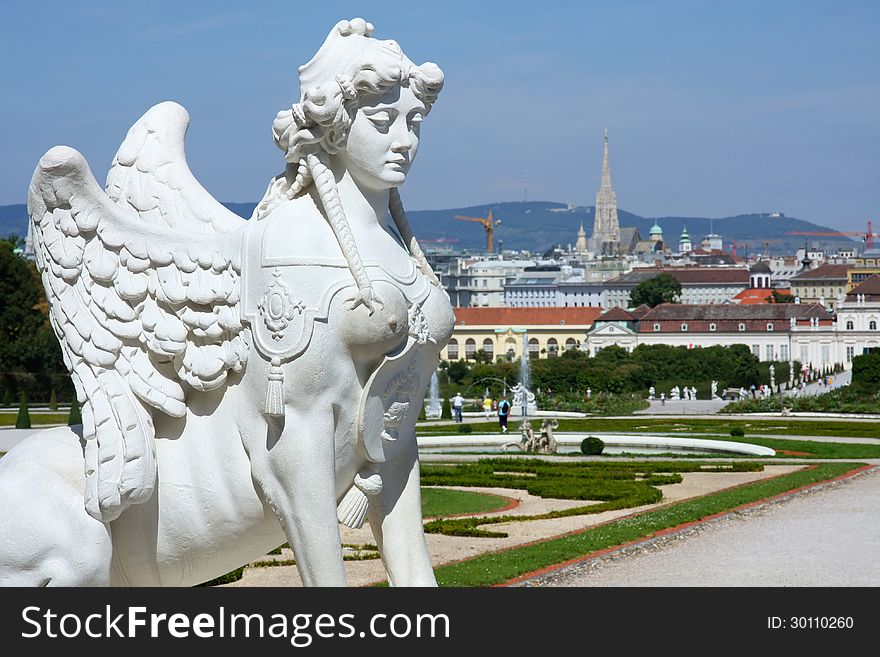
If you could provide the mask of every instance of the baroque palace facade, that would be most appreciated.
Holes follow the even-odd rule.
[[[473,360],[480,349],[493,360],[500,358],[519,359],[525,349],[531,358],[552,358],[569,349],[580,349],[592,355],[606,346],[615,345],[631,351],[640,344],[664,344],[691,348],[745,344],[760,361],[796,361],[820,369],[840,365],[848,368],[854,356],[871,349],[880,349],[880,276],[875,276],[853,289],[838,306],[836,315],[819,303],[772,304],[662,304],[652,309],[645,306],[628,310],[616,307],[603,312],[598,308],[456,308],[456,323],[452,338],[440,356],[445,360]]]

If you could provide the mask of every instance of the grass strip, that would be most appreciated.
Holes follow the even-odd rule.
[[[32,412],[30,415],[31,422],[33,426],[46,425],[66,425],[70,414],[66,412],[52,413],[36,413]],[[16,422],[17,413],[4,412],[0,412],[0,426],[14,426]]]
[[[631,418],[602,418],[593,417],[582,419],[560,419],[556,431],[565,432],[575,431],[580,432],[666,433],[670,434],[687,433],[714,433],[728,435],[733,427],[741,427],[746,434],[760,434],[818,436],[834,436],[880,438],[880,422],[834,421],[823,418],[811,419],[764,418],[760,419],[668,418],[635,417]],[[454,424],[419,425],[418,436],[442,435],[456,435],[458,425]],[[474,433],[498,433],[498,422],[479,422],[471,424]],[[510,434],[516,438],[519,434],[519,422],[511,423]]]
[[[740,438],[711,435],[692,436],[692,437],[709,440],[724,440],[748,443],[771,448],[779,452],[795,452],[778,454],[777,458],[830,459],[871,459],[880,458],[880,445],[855,443],[839,443],[789,439],[777,439],[760,436],[747,436]],[[743,455],[746,459],[755,457]],[[729,454],[720,456],[734,456]]]
[[[835,478],[863,466],[859,463],[822,463],[811,469],[792,473],[715,493],[612,522],[575,534],[479,556],[469,560],[438,567],[435,572],[439,585],[451,587],[469,587],[497,585],[529,573],[605,549],[625,544],[651,535],[656,532],[700,519],[805,486]]]
[[[465,514],[492,512],[510,506],[510,500],[501,496],[484,493],[438,488],[423,488],[421,489],[423,517],[450,516]]]

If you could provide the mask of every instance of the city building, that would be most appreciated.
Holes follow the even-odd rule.
[[[503,307],[505,285],[512,282],[528,267],[533,267],[537,264],[535,260],[507,260],[500,257],[491,258],[479,257],[460,257],[446,263],[446,270],[438,273],[454,307]]]
[[[530,358],[550,358],[558,356],[563,350],[579,348],[586,332],[601,312],[600,308],[581,307],[571,308],[455,308],[456,321],[452,337],[439,356],[446,361],[475,359],[477,351],[481,350],[493,361],[504,359],[516,360],[520,358],[525,344]]]
[[[837,361],[850,364],[854,356],[862,354],[871,349],[880,348],[880,291],[880,275],[874,275],[861,283],[845,296],[845,300],[837,307],[837,320],[838,340]]]
[[[521,276],[505,286],[504,305],[510,308],[539,307],[602,307],[604,298],[604,281],[617,273],[577,269],[573,270],[569,267],[535,267],[526,269]]]
[[[771,281],[771,271],[770,264],[765,261],[758,261],[749,268],[750,288],[761,289],[763,288],[768,289],[772,288]]]
[[[649,232],[650,237],[650,241],[655,243],[654,251],[658,252],[663,250],[664,246],[663,241],[663,233],[662,229],[659,225],[658,221],[655,219],[654,225],[652,227]]]
[[[790,279],[790,294],[804,304],[819,303],[831,310],[835,309],[838,303],[845,297],[849,281],[848,273],[852,265],[844,264],[824,264],[812,269],[806,269]]]
[[[577,237],[575,245],[575,251],[579,254],[584,254],[587,252],[588,248],[586,233],[583,226],[583,222],[581,222],[579,229],[577,233]]]
[[[837,334],[833,315],[819,304],[696,305],[662,304],[640,315],[617,308],[609,310],[598,317],[588,331],[581,348],[593,355],[606,346],[615,345],[631,350],[642,344],[664,344],[691,348],[745,344],[760,361],[779,361],[798,360],[815,368],[829,367],[842,362],[837,353]],[[779,372],[780,381],[785,374]]]
[[[679,252],[684,253],[689,253],[692,249],[692,243],[685,223],[683,227],[681,235],[679,239]]]
[[[629,308],[631,304],[630,295],[635,286],[662,273],[668,273],[678,280],[682,287],[681,304],[720,304],[726,302],[749,287],[749,271],[741,267],[667,267],[665,268],[639,268],[607,281],[605,285],[605,305],[609,308],[616,307]]]
[[[852,258],[852,266],[848,272],[847,291],[851,291],[860,284],[875,275],[880,274],[880,249],[874,248],[866,249],[860,256]]]

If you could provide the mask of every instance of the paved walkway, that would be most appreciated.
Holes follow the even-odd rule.
[[[880,522],[880,467],[866,473],[814,490],[803,492],[776,502],[694,526],[680,533],[661,538],[632,550],[551,573],[526,585],[590,587],[615,586],[737,586],[760,587],[803,586],[880,586]]]

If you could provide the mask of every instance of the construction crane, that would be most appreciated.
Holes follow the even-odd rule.
[[[818,236],[837,237],[856,237],[860,238],[864,241],[866,249],[873,249],[873,241],[875,237],[880,237],[880,234],[872,232],[872,222],[868,219],[866,232],[850,231],[817,232],[813,231],[786,231],[786,235]]]
[[[489,254],[494,252],[494,228],[502,223],[500,219],[493,219],[492,210],[490,209],[487,217],[475,217],[456,215],[454,218],[458,220],[470,221],[480,223],[484,228],[486,232],[487,242],[486,250]]]

